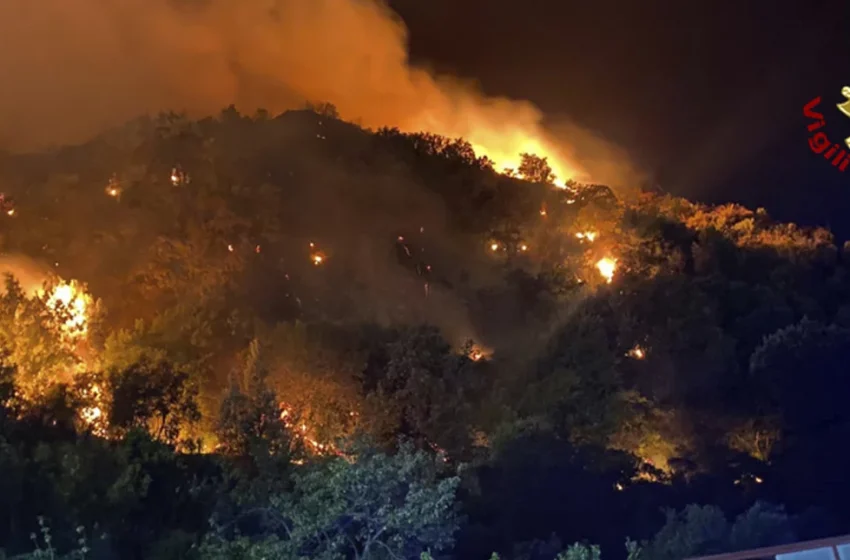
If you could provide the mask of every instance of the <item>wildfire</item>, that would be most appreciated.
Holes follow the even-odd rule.
[[[617,261],[614,259],[606,257],[601,259],[596,263],[596,267],[599,271],[601,275],[605,278],[607,283],[611,283],[617,266]]]
[[[499,244],[495,242],[490,243],[490,247],[491,251],[495,252],[499,250]]]
[[[528,245],[524,243],[521,243],[519,247],[520,251],[525,252],[528,250]]]
[[[14,202],[11,197],[9,197],[4,193],[0,193],[0,209],[6,213],[10,217],[15,215],[16,213]]]
[[[323,265],[326,259],[326,255],[322,252],[316,249],[316,245],[314,242],[310,242],[309,245],[310,251],[311,249],[310,259],[314,266],[318,266]]]
[[[587,231],[585,232],[577,232],[574,236],[580,240],[586,240],[592,242],[598,237],[598,233],[593,231]]]
[[[640,360],[644,359],[646,356],[646,350],[639,345],[636,345],[630,349],[626,354],[629,357]]]
[[[47,300],[47,305],[54,309],[63,308],[70,316],[65,325],[65,332],[73,337],[81,337],[87,334],[88,309],[91,302],[91,297],[83,291],[75,281],[62,283],[54,288]]]
[[[90,425],[95,423],[98,419],[102,417],[102,412],[101,408],[97,406],[87,407],[83,408],[81,412],[81,416],[86,423]]]
[[[286,427],[292,430],[293,436],[302,440],[314,453],[321,454],[327,452],[339,453],[335,446],[329,443],[322,443],[308,436],[311,431],[307,424],[303,422],[296,426],[292,408],[285,403],[281,403],[280,408],[281,412],[280,417]],[[358,414],[352,410],[349,414],[350,417],[354,417]]]
[[[120,184],[116,176],[114,174],[110,179],[105,189],[105,193],[111,197],[116,198],[121,194]]]
[[[494,168],[501,173],[513,173],[521,167],[521,153],[534,154],[546,158],[549,165],[556,178],[553,183],[556,188],[566,189],[566,181],[579,173],[575,168],[556,156],[557,150],[543,139],[534,137],[529,131],[522,130],[504,131],[489,130],[487,126],[480,126],[461,135],[469,139],[477,156],[485,156],[494,162]],[[496,137],[500,146],[494,146]],[[522,178],[522,174],[516,173],[518,177]],[[435,128],[427,126],[422,128]]]
[[[103,416],[103,410],[98,404],[102,398],[101,390],[99,385],[96,384],[92,385],[90,390],[86,396],[90,396],[96,402],[93,405],[85,407],[79,412],[82,419],[87,425],[92,426],[101,423]]]
[[[476,344],[473,344],[468,351],[467,356],[471,361],[477,362],[490,357],[493,351]]]

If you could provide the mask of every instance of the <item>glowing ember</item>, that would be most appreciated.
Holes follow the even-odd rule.
[[[588,231],[586,232],[578,232],[574,235],[581,240],[586,240],[592,242],[597,238],[598,232]]]
[[[107,187],[106,192],[106,194],[112,197],[116,197],[120,194],[120,190],[116,187]]]
[[[180,176],[177,169],[173,167],[172,172],[170,178],[173,186],[178,186],[180,183]]]
[[[545,207],[543,207],[539,212],[541,216],[547,216],[547,211]]]
[[[528,250],[528,245],[526,244],[522,244],[519,246],[520,250],[520,251],[524,252]]]
[[[14,216],[16,212],[17,211],[13,208],[9,209],[6,212],[8,216]]]
[[[644,359],[646,355],[646,350],[638,345],[636,345],[628,351],[626,355],[632,358],[640,360]]]
[[[617,262],[615,259],[607,258],[608,257],[600,259],[596,264],[596,267],[599,271],[601,275],[605,278],[607,283],[611,283],[616,269]]]
[[[493,351],[476,344],[473,344],[468,351],[467,356],[471,361],[477,362],[490,357]]]
[[[228,244],[227,248],[229,252],[233,252],[234,250],[234,248],[232,244]]]
[[[320,253],[314,253],[314,254],[310,256],[312,261],[315,266],[319,266],[323,264],[325,260],[325,256]]]
[[[495,252],[496,251],[499,249],[499,244],[494,242],[490,244],[490,247],[491,251]]]

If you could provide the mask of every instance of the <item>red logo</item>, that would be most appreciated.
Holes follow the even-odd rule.
[[[814,121],[807,126],[809,133],[814,133],[808,140],[811,150],[815,153],[821,155],[827,160],[831,160],[832,165],[844,172],[850,164],[850,156],[840,144],[831,142],[825,132],[818,130],[825,126],[824,115],[814,110],[821,103],[821,97],[817,97],[804,106],[803,111],[804,116]],[[850,118],[850,87],[843,87],[842,93],[848,101],[837,105],[838,109]],[[844,141],[846,146],[850,149],[850,136]]]

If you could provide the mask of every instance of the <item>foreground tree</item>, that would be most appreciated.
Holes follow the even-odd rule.
[[[521,163],[518,169],[519,174],[525,179],[531,182],[549,184],[554,182],[556,177],[548,163],[547,157],[541,157],[533,154],[523,153],[521,156]]]
[[[459,481],[457,476],[442,478],[439,474],[441,463],[429,454],[404,443],[395,455],[388,455],[363,446],[352,448],[356,461],[337,457],[322,462],[295,476],[295,491],[272,500],[274,526],[271,533],[259,539],[229,538],[226,528],[220,528],[199,549],[203,558],[211,560],[262,558],[331,560],[338,558],[354,558],[358,560],[381,560],[395,558],[414,558],[426,551],[442,551],[451,547],[458,522],[454,500]]]
[[[758,502],[735,519],[734,523],[729,523],[721,510],[715,506],[707,506],[691,505],[678,512],[668,510],[666,523],[650,542],[644,543],[639,553],[640,560],[678,560],[689,557],[722,553],[790,543],[796,539],[792,524],[792,519],[785,513],[784,508]]]
[[[188,374],[175,369],[165,361],[155,362],[143,360],[125,369],[111,374],[108,379],[108,385],[112,400],[109,413],[109,428],[117,434],[123,435],[134,429],[144,429],[157,439],[172,444],[177,444],[182,428],[199,421],[200,417],[197,401],[198,388],[190,381]]]

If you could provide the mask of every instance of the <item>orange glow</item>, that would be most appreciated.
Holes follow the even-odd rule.
[[[319,253],[315,253],[311,255],[311,259],[313,263],[315,266],[319,266],[323,264],[325,260],[325,256],[323,254]]]
[[[329,451],[339,453],[332,443],[322,443],[313,438],[309,435],[312,430],[307,424],[303,422],[296,427],[293,422],[294,421],[292,409],[286,403],[280,403],[280,418],[286,427],[293,431],[293,436],[307,444],[307,447],[317,454],[322,454]],[[352,411],[349,416],[354,417],[357,413]]]
[[[475,343],[468,351],[467,356],[471,361],[477,362],[490,357],[493,353],[491,349],[486,348]]]
[[[555,147],[544,139],[542,132],[518,129],[504,131],[489,128],[495,123],[473,123],[472,128],[462,135],[470,141],[477,157],[485,156],[494,162],[494,168],[501,173],[507,173],[513,171],[519,179],[524,177],[518,172],[522,161],[521,154],[526,153],[547,158],[549,166],[556,177],[553,185],[560,189],[566,189],[566,181],[579,173],[576,169],[556,155],[558,151]],[[443,127],[431,127],[425,126],[424,128],[440,133]]]

